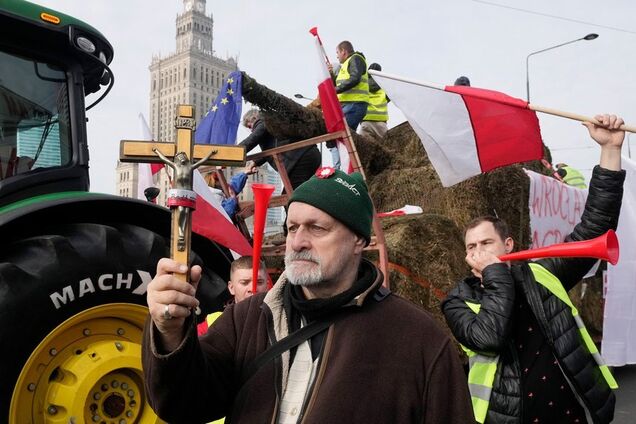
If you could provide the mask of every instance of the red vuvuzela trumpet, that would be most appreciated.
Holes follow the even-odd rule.
[[[531,259],[553,257],[585,257],[601,259],[607,261],[613,265],[617,264],[619,257],[619,245],[617,237],[613,230],[609,230],[604,234],[594,239],[575,242],[560,243],[545,247],[517,252],[503,255],[498,258],[502,261],[509,261]]]
[[[254,196],[254,219],[253,242],[253,261],[252,268],[253,272],[252,277],[252,293],[256,295],[257,287],[258,275],[260,267],[260,261],[265,223],[266,215],[270,198],[275,188],[275,185],[258,183],[256,184],[252,184],[252,188]]]

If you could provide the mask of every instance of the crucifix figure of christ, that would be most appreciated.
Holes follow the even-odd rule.
[[[163,163],[173,170],[172,188],[168,193],[168,198],[167,202],[172,211],[171,238],[171,258],[190,266],[190,259],[192,223],[192,212],[196,204],[196,195],[193,189],[193,171],[201,165],[245,166],[245,149],[239,146],[204,144],[193,144],[193,131],[195,126],[194,113],[194,107],[190,105],[178,105],[175,126],[177,133],[176,143],[149,141],[138,141],[122,140],[120,144],[120,161],[125,162],[148,163]],[[188,281],[189,273],[178,275],[183,281]]]
[[[193,176],[193,171],[207,161],[217,150],[210,151],[207,156],[197,162],[192,164],[185,152],[179,152],[174,156],[174,163],[156,148],[152,149],[162,160],[165,164],[173,169],[173,188],[169,194],[168,199],[168,205],[177,207],[178,234],[177,243],[177,250],[182,253],[185,249],[185,239],[186,229],[190,224],[190,209],[195,209],[196,199],[196,193],[192,190]]]

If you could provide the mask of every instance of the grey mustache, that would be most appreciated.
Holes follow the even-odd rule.
[[[288,261],[301,260],[311,261],[317,264],[320,264],[320,260],[309,253],[310,252],[304,251],[300,251],[302,252],[290,252],[287,256],[286,260]]]

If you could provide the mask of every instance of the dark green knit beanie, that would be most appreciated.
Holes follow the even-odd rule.
[[[368,193],[367,187],[360,173],[345,174],[345,172],[328,167],[318,169],[315,175],[301,185],[293,192],[288,205],[294,202],[302,202],[313,206],[325,212],[342,223],[355,233],[365,239],[368,246],[370,240],[373,211],[372,203]]]

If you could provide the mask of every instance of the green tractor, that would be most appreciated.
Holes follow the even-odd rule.
[[[108,66],[113,57],[113,48],[100,32],[76,19],[22,0],[0,0],[0,340],[4,348],[0,353],[0,423],[162,423],[146,403],[141,367],[141,333],[147,314],[145,293],[159,258],[170,255],[170,210],[147,202],[103,194],[89,193],[88,148],[85,111],[102,99],[113,85],[113,76]],[[206,264],[199,292],[203,314],[220,308],[227,295],[226,285],[231,259],[230,251],[194,233],[192,243],[195,263]],[[85,107],[85,95],[103,92],[92,106]]]

